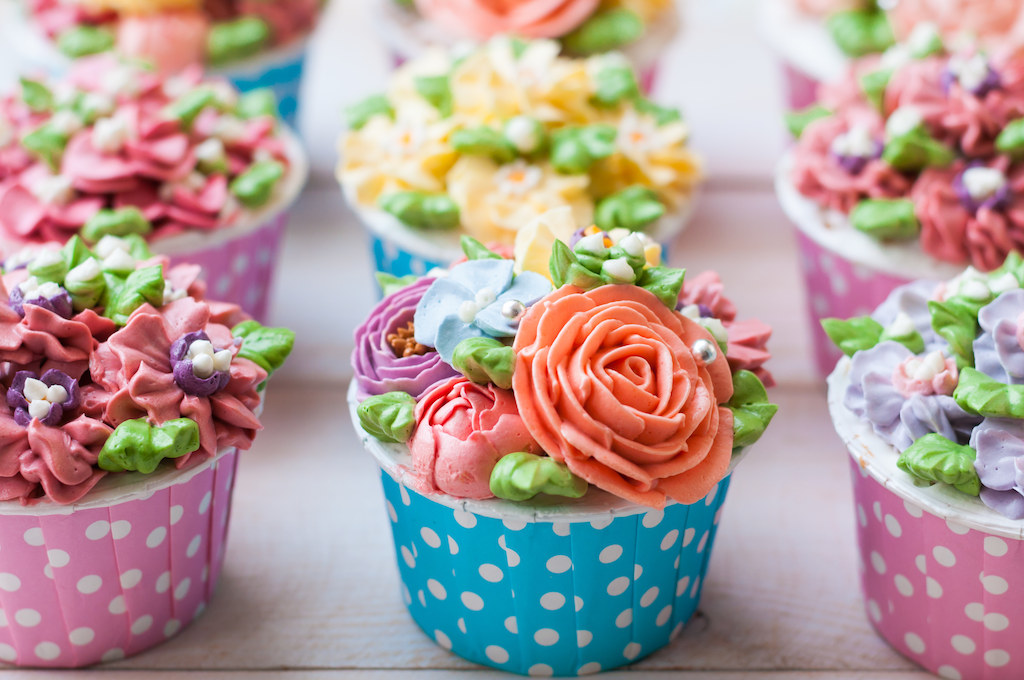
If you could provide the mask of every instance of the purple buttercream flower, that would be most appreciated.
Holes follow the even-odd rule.
[[[1015,419],[987,418],[975,429],[969,445],[976,450],[975,468],[979,476],[982,486],[980,497],[984,504],[1007,518],[1015,520],[1024,519],[1024,421]]]
[[[424,277],[384,298],[372,311],[366,321],[357,328],[354,334],[355,348],[351,358],[359,400],[393,391],[405,392],[418,399],[438,384],[461,374],[443,360],[436,351],[398,357],[386,336],[407,328],[414,318],[416,307],[435,279]]]
[[[1001,79],[983,54],[978,53],[969,57],[955,56],[950,59],[948,67],[943,71],[940,80],[944,93],[948,95],[951,86],[955,81],[966,91],[979,98],[985,97],[990,91],[1001,87]]]
[[[949,344],[933,330],[931,323],[931,316],[928,306],[929,300],[934,300],[934,294],[940,283],[932,280],[919,280],[894,289],[887,298],[870,316],[885,328],[892,325],[900,314],[906,314],[910,319],[914,328],[921,336],[925,344],[925,354],[937,350],[945,350]]]
[[[202,330],[185,334],[171,345],[169,356],[175,383],[187,394],[200,397],[207,397],[224,388],[230,379],[231,350],[214,348],[208,335]]]
[[[836,163],[851,175],[859,175],[870,161],[880,158],[884,149],[884,144],[878,140],[874,140],[874,147],[872,151],[865,155],[836,153],[835,151],[830,151],[830,155]]]
[[[963,444],[968,441],[974,428],[983,419],[965,412],[950,396],[913,394],[908,397],[901,394],[893,384],[893,373],[898,366],[914,354],[904,346],[892,340],[878,344],[872,349],[857,352],[852,359],[850,374],[851,383],[844,397],[844,405],[862,419],[870,423],[876,434],[901,452],[919,438],[930,433],[936,433],[950,440]]]
[[[65,289],[53,282],[38,283],[35,277],[31,277],[23,283],[13,288],[9,296],[9,304],[12,309],[21,316],[25,316],[24,305],[32,305],[44,308],[68,320],[73,314],[72,298]]]
[[[14,420],[23,427],[27,427],[34,417],[44,425],[55,426],[60,423],[65,413],[73,411],[80,405],[80,392],[78,381],[57,369],[50,369],[40,377],[32,371],[18,371],[15,376],[6,396],[8,405],[14,409]]]
[[[1018,330],[1021,317],[1024,312],[1024,290],[1014,289],[1003,293],[995,300],[981,309],[979,313],[979,324],[983,332],[974,340],[975,368],[989,377],[1002,383],[1015,385],[1024,384],[1024,352],[1018,339]]]
[[[1010,185],[1004,174],[996,168],[989,168],[979,161],[973,161],[961,172],[956,175],[952,181],[952,187],[964,209],[974,216],[982,208],[993,210],[1003,210],[1009,206],[1011,195]],[[965,182],[965,176],[969,173],[986,176],[978,178],[983,182],[982,186],[989,185],[994,189],[978,196],[972,195],[970,188],[971,182]],[[1002,182],[998,183],[999,178]]]

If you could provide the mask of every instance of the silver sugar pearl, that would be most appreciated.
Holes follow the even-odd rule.
[[[501,311],[501,315],[513,323],[518,323],[526,312],[526,306],[521,302],[517,300],[508,300],[502,304]]]
[[[705,339],[698,339],[691,347],[692,354],[698,362],[704,365],[711,364],[717,357],[718,353],[718,349],[715,344]]]

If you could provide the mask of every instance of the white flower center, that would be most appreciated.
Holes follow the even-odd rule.
[[[931,22],[920,22],[912,30],[905,42],[911,53],[915,56],[923,55],[936,41],[941,39],[937,25]]]
[[[480,306],[474,301],[468,300],[461,303],[458,312],[459,319],[464,323],[469,324],[473,322],[480,310]]]
[[[636,233],[631,233],[617,243],[628,254],[633,257],[640,257],[644,255],[645,248],[643,243]]]
[[[962,87],[969,91],[976,91],[988,76],[989,68],[988,62],[983,54],[977,53],[970,57],[966,58],[954,56],[948,61],[948,68],[956,77]]]
[[[838,156],[864,158],[872,156],[876,150],[876,143],[870,130],[866,125],[857,124],[852,126],[847,132],[840,134],[834,138],[829,149]]]
[[[489,287],[484,287],[476,293],[475,300],[476,303],[481,310],[493,304],[496,300],[496,293]]]
[[[911,318],[906,312],[899,312],[894,320],[887,329],[888,333],[892,336],[897,337],[903,337],[908,336],[915,332],[915,327]]]
[[[887,119],[885,128],[887,136],[890,138],[900,137],[910,132],[922,124],[924,119],[920,110],[913,106],[909,105],[905,105],[897,108]]]
[[[117,272],[121,272],[125,271],[130,272],[135,270],[137,261],[131,254],[119,248],[114,250],[103,260],[103,269]]]
[[[129,131],[127,123],[122,117],[117,116],[110,118],[101,118],[96,121],[93,128],[91,139],[93,147],[99,151],[109,154],[116,154],[122,149],[129,136]]]
[[[988,282],[988,286],[992,293],[998,295],[1004,292],[1016,289],[1020,287],[1016,277],[1011,272],[1007,272]]]
[[[977,201],[985,200],[993,195],[1007,184],[1007,177],[999,169],[980,166],[969,168],[963,172],[962,181],[964,186],[971,198]]]
[[[28,412],[33,418],[42,419],[49,415],[50,409],[53,404],[59,404],[67,401],[69,396],[67,391],[62,385],[54,385],[48,386],[38,379],[28,378],[22,390],[23,395],[29,403]]]
[[[68,136],[72,135],[80,130],[84,127],[84,123],[78,115],[69,110],[59,110],[53,114],[48,122],[50,127]]]
[[[101,259],[105,259],[111,255],[115,250],[122,250],[126,252],[130,252],[130,247],[127,241],[122,238],[108,234],[101,238],[93,249],[94,253]]]
[[[604,236],[599,233],[582,237],[576,244],[575,249],[579,252],[585,253],[600,257],[605,255],[608,251],[604,241]]]
[[[507,196],[522,196],[539,185],[543,178],[543,172],[539,167],[527,164],[524,160],[520,159],[512,163],[502,166],[495,175],[495,181],[501,193]]]
[[[728,341],[728,333],[724,326],[720,320],[712,317],[708,317],[699,319],[699,322],[714,338],[716,342],[721,343]]]
[[[213,136],[229,144],[238,141],[244,137],[246,133],[246,124],[240,119],[231,115],[224,115],[219,117],[213,128]]]
[[[423,145],[426,135],[425,127],[421,123],[409,122],[397,124],[386,142],[386,151],[390,156],[400,158],[415,155]]]
[[[101,86],[104,92],[114,97],[121,96],[133,97],[138,94],[140,90],[140,86],[137,75],[132,68],[124,66],[119,66],[110,70],[103,76]]]
[[[231,351],[226,349],[215,351],[210,340],[195,340],[189,347],[186,358],[192,361],[193,372],[195,376],[201,379],[209,378],[216,371],[226,371],[230,369],[231,358]]]
[[[636,275],[632,267],[628,264],[624,258],[617,258],[604,261],[602,265],[602,273],[617,282],[632,283],[635,279]]]
[[[633,110],[629,110],[624,115],[619,125],[616,137],[616,145],[624,151],[640,154],[648,153],[664,146],[658,127],[655,121],[649,117],[636,114]]]
[[[43,298],[49,299],[57,296],[60,292],[60,288],[56,283],[51,281],[40,283],[36,276],[31,276],[20,284],[19,288],[25,301]]]
[[[165,284],[163,294],[163,299],[162,301],[164,305],[168,304],[174,301],[182,299],[187,296],[187,290],[181,289],[175,289],[170,281],[170,280],[165,279]]]
[[[680,311],[682,315],[694,321],[700,322],[701,317],[699,305],[695,304],[691,304],[683,307]]]
[[[65,277],[65,283],[68,284],[82,283],[93,280],[102,274],[99,262],[94,258],[90,257],[77,266],[71,269]]]
[[[531,153],[536,150],[540,143],[537,122],[528,117],[524,116],[518,116],[511,119],[506,123],[504,131],[505,135],[512,144],[522,153]]]
[[[30,189],[31,193],[41,202],[49,205],[62,206],[66,205],[74,199],[75,195],[71,177],[64,175],[51,175],[39,179]]]

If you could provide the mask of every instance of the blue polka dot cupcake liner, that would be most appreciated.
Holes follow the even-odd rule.
[[[294,44],[281,47],[242,63],[225,68],[211,70],[212,75],[225,77],[243,93],[258,89],[269,89],[274,92],[277,102],[279,115],[291,128],[296,128],[302,81],[305,66],[307,47],[307,40],[302,40]]]

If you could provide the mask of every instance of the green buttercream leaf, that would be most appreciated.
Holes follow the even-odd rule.
[[[852,210],[849,217],[852,226],[879,241],[906,240],[916,238],[920,230],[920,225],[916,217],[913,201],[906,199],[863,199]]]
[[[550,160],[556,171],[562,174],[585,174],[596,161],[610,156],[615,150],[614,144],[617,132],[613,126],[605,124],[594,124],[588,126],[563,128],[553,133]]]
[[[574,475],[565,464],[545,456],[540,456],[524,452],[519,452],[506,455],[499,459],[492,471],[490,479],[490,490],[496,497],[514,501],[523,501],[531,499],[540,493],[571,498],[581,498],[587,492],[588,486],[586,481]]]
[[[450,134],[449,140],[452,147],[461,154],[488,156],[497,163],[502,165],[513,161],[518,155],[517,149],[502,133],[487,126],[482,126],[477,128],[459,129]]]
[[[419,277],[413,274],[397,277],[387,272],[377,271],[375,275],[378,285],[381,288],[383,296],[387,296],[416,282]]]
[[[981,487],[980,480],[974,465],[976,454],[974,450],[968,446],[959,445],[935,433],[929,433],[918,439],[901,454],[897,462],[898,467],[915,478],[928,482],[939,482],[950,485],[969,495],[979,496]]]
[[[27,268],[29,274],[36,277],[41,282],[54,282],[59,285],[63,283],[65,277],[68,271],[65,261],[61,258],[49,264],[42,264],[37,260],[30,262]]]
[[[778,409],[777,405],[769,403],[767,393],[760,379],[752,371],[740,370],[733,374],[734,393],[727,405],[733,412],[734,449],[750,446],[759,440],[770,423]]]
[[[238,103],[234,112],[240,119],[247,120],[267,116],[276,118],[278,113],[278,104],[276,94],[269,88],[259,88],[240,95]]]
[[[270,26],[262,19],[254,16],[248,16],[232,21],[215,24],[208,34],[207,43],[207,54],[210,64],[216,66],[246,59],[260,53],[267,45],[271,38]]]
[[[879,339],[879,343],[889,341],[894,341],[903,345],[914,354],[919,354],[925,351],[925,344],[923,338],[919,332],[915,329],[911,333],[902,335],[894,335],[888,329],[884,330]]]
[[[206,108],[217,104],[217,95],[213,88],[208,86],[203,86],[192,89],[165,107],[164,114],[169,118],[179,121],[183,129],[189,130],[197,116]]]
[[[988,277],[990,281],[995,280],[1010,272],[1016,279],[1019,286],[1024,287],[1024,260],[1018,251],[1012,250],[1008,254],[1004,261],[1003,265],[989,273]]]
[[[1024,385],[1009,385],[997,381],[971,367],[964,367],[960,372],[958,385],[953,395],[954,400],[965,411],[987,417],[1024,419]]]
[[[805,130],[812,122],[832,116],[833,112],[818,104],[815,104],[806,108],[788,112],[784,116],[786,125],[791,135],[795,138],[799,139]]]
[[[637,285],[654,294],[667,307],[671,310],[675,310],[685,277],[685,270],[660,266],[643,269],[637,281]]]
[[[827,27],[837,45],[846,55],[855,58],[883,51],[896,42],[886,14],[877,8],[844,11],[834,14],[827,20]]]
[[[463,340],[456,347],[452,356],[452,366],[472,382],[480,384],[492,383],[497,387],[508,390],[512,388],[512,379],[517,356],[512,348],[491,337],[475,337]]]
[[[556,289],[561,287],[569,282],[570,271],[574,266],[578,267],[580,266],[578,258],[568,246],[560,240],[556,240],[553,244],[551,254],[549,261],[549,272]]]
[[[21,89],[21,99],[34,113],[45,113],[53,110],[55,106],[54,97],[49,88],[42,82],[23,77],[20,79]]]
[[[908,172],[915,172],[928,167],[946,167],[956,158],[955,153],[947,146],[931,137],[927,131],[921,126],[906,134],[890,139],[886,144],[881,158],[892,167],[898,170]]]
[[[144,216],[139,209],[133,206],[129,206],[118,209],[103,209],[98,212],[84,225],[80,231],[82,238],[91,243],[96,243],[104,236],[109,235],[121,237],[133,234],[140,235],[147,234],[152,231],[152,225]]]
[[[974,366],[973,342],[977,333],[977,310],[981,308],[975,303],[960,297],[954,297],[944,302],[932,301],[928,302],[932,328],[938,335],[947,341],[961,369]]]
[[[268,203],[272,197],[275,188],[284,175],[285,169],[281,162],[270,160],[256,162],[231,182],[229,188],[232,194],[246,207],[252,209],[260,208]]]
[[[65,270],[69,271],[89,259],[93,257],[93,255],[81,237],[77,235],[71,237],[61,250],[64,257]]]
[[[459,223],[459,207],[446,193],[433,193],[418,191],[404,191],[383,195],[379,201],[380,208],[393,215],[404,224],[417,228],[433,230],[445,230],[455,228]]]
[[[671,107],[667,107],[661,106],[642,96],[637,95],[633,100],[633,104],[636,111],[642,114],[651,116],[659,127],[674,122],[682,120],[682,115],[679,109]]]
[[[640,96],[640,88],[632,68],[627,65],[607,66],[599,70],[595,77],[595,89],[592,101],[596,106],[606,108],[613,108],[625,100],[630,100]]]
[[[501,256],[489,249],[476,239],[468,235],[463,234],[460,239],[460,245],[463,252],[469,260],[492,259],[503,259]]]
[[[450,87],[448,75],[439,76],[420,76],[415,78],[415,88],[419,94],[437,109],[442,118],[450,116],[454,107]]]
[[[99,263],[96,263],[97,274],[88,278],[83,278],[80,274],[82,270],[71,269],[65,278],[63,285],[71,297],[74,310],[83,311],[94,307],[102,300],[106,287],[106,278],[103,272],[99,270]],[[123,285],[123,280],[119,277],[113,277],[118,279],[118,285]],[[74,276],[70,272],[75,272]]]
[[[125,325],[133,312],[147,302],[157,308],[163,306],[164,280],[161,264],[136,270],[130,274],[116,291],[108,306],[104,309],[104,315],[119,325]],[[104,274],[118,278],[115,274]]]
[[[359,130],[375,116],[384,115],[391,119],[394,119],[394,109],[385,95],[374,95],[345,108],[344,115],[348,127],[353,130]]]
[[[48,124],[44,124],[23,136],[22,141],[23,147],[46,163],[53,172],[59,172],[62,156],[69,139],[67,135]]]
[[[661,218],[666,213],[666,208],[654,191],[641,185],[636,185],[622,190],[603,199],[596,207],[594,219],[596,225],[605,232],[617,228],[625,228],[631,231],[639,231]]]
[[[237,356],[243,358],[251,360],[265,370],[269,376],[282,367],[294,346],[295,334],[291,329],[276,327],[266,327],[253,320],[249,320],[236,325],[232,330],[233,337],[243,337],[243,342]]]
[[[893,71],[890,69],[881,69],[872,72],[866,73],[860,76],[858,82],[862,92],[867,100],[879,111],[883,111],[884,95]]]
[[[997,137],[995,142],[997,150],[1001,152],[1009,155],[1016,159],[1024,158],[1024,118],[1020,118],[1007,124]]]
[[[363,429],[372,436],[387,443],[405,443],[411,437],[416,424],[414,413],[416,402],[412,396],[404,392],[394,391],[382,395],[372,396],[361,402],[357,410],[358,418]]]
[[[582,55],[605,53],[633,43],[643,35],[644,23],[641,17],[632,11],[623,7],[595,13],[575,30],[562,39],[564,47],[571,53]]]
[[[158,426],[151,426],[145,418],[123,421],[107,439],[98,457],[98,464],[101,469],[111,472],[135,471],[146,474],[153,473],[163,459],[176,459],[198,450],[200,445],[199,427],[195,421],[185,418],[169,420]]]
[[[114,47],[115,37],[112,32],[101,27],[88,25],[79,25],[61,32],[57,40],[57,45],[61,52],[72,59],[77,59],[109,50]]]
[[[845,320],[834,318],[821,319],[821,324],[823,329],[834,344],[847,356],[852,356],[858,351],[869,349],[877,345],[884,330],[880,324],[869,316],[863,316]]]

